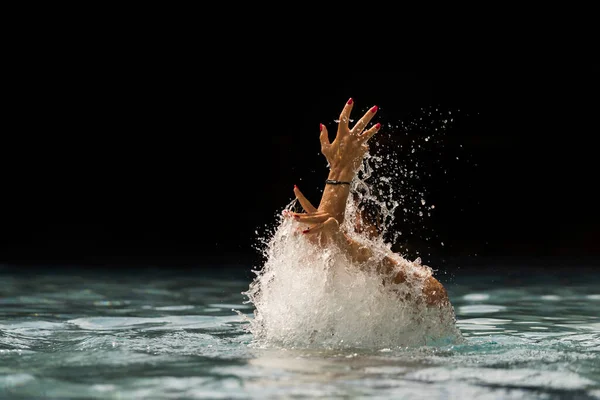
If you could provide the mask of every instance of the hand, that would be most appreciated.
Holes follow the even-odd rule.
[[[345,235],[341,231],[338,221],[328,213],[318,211],[302,193],[297,186],[294,186],[294,192],[305,213],[299,213],[288,211],[284,211],[285,217],[293,218],[298,222],[309,225],[308,227],[302,230],[302,234],[307,234],[314,243],[325,245],[331,241],[340,244],[344,244]],[[320,235],[315,235],[320,232]]]
[[[367,141],[380,129],[380,122],[369,129],[365,131],[364,130],[379,108],[374,105],[351,129],[349,126],[350,114],[354,103],[351,98],[344,107],[340,115],[336,137],[334,141],[330,144],[327,128],[322,124],[320,125],[321,131],[320,137],[321,147],[321,151],[328,161],[331,171],[336,173],[333,179],[351,181],[361,164],[362,160],[368,149]]]
[[[308,228],[303,229],[302,231],[312,243],[324,246],[332,243],[347,254],[352,261],[363,262],[367,260],[371,257],[372,253],[368,248],[360,245],[342,232],[339,221],[327,212],[318,210],[311,203],[301,192],[296,185],[293,190],[305,213],[297,213],[285,210],[284,217],[292,218],[301,223],[308,224]]]

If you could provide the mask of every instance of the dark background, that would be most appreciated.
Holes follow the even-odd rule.
[[[590,98],[598,87],[596,80],[572,72],[547,76],[537,74],[420,76],[380,65],[362,69],[336,60],[321,61],[312,68],[264,59],[216,58],[154,52],[142,53],[130,46],[89,51],[74,47],[46,52],[41,44],[36,58],[22,65],[2,136],[3,206],[0,240],[0,264],[21,266],[72,265],[84,267],[159,266],[163,267],[218,268],[224,265],[252,266],[261,263],[256,240],[275,224],[276,216],[291,199],[295,183],[316,203],[328,171],[319,150],[318,123],[325,123],[334,134],[336,117],[349,97],[355,98],[355,117],[374,104],[381,107],[376,119],[385,126],[378,136],[382,146],[405,145],[398,154],[427,172],[418,184],[436,208],[431,217],[415,222],[413,216],[397,250],[440,266],[514,261],[565,268],[574,263],[598,265],[597,160],[595,137],[598,133],[595,104]],[[454,122],[443,132],[429,132],[427,127],[436,117],[423,116],[424,110],[453,114]],[[407,143],[431,133],[433,139],[417,153],[409,156]]]

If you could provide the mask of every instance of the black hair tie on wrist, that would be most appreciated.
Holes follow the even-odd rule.
[[[328,179],[324,182],[327,184],[333,184],[338,185],[343,184],[350,185],[351,183],[352,182],[340,181]]]

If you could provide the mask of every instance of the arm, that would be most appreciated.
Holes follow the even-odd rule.
[[[343,251],[351,261],[361,265],[368,261],[375,255],[372,249],[354,240],[348,236],[340,229],[340,225],[343,221],[348,197],[350,192],[350,184],[327,184],[324,191],[318,209],[307,200],[295,185],[294,192],[306,213],[288,213],[289,217],[295,218],[296,221],[309,225],[301,232],[308,235],[311,241],[324,245],[332,242]],[[348,124],[353,103],[351,98],[341,113],[335,140],[330,143],[326,127],[321,123],[321,149],[327,160],[330,168],[328,179],[339,181],[350,182],[354,179],[364,156],[368,150],[367,141],[381,128],[379,123],[364,132],[365,128],[377,111],[377,106],[372,107],[350,130]],[[386,255],[377,264],[377,273],[389,278],[384,278],[383,284],[400,284],[406,281],[408,271],[393,258]],[[423,294],[428,305],[440,305],[447,304],[448,300],[447,294],[443,286],[432,275],[424,281]]]
[[[377,111],[378,107],[374,105],[351,129],[349,126],[350,114],[354,104],[353,100],[349,98],[340,115],[336,136],[334,141],[330,143],[327,129],[322,123],[320,127],[321,131],[320,137],[321,149],[329,164],[330,171],[327,179],[346,182],[352,181],[361,165],[364,156],[368,150],[367,141],[381,128],[379,123],[365,131],[365,128]],[[345,209],[350,190],[350,184],[326,184],[319,206],[318,211],[328,213],[341,224],[344,219]]]
[[[370,260],[374,255],[373,250],[367,246],[365,246],[345,234],[340,228],[338,221],[326,212],[318,211],[295,185],[294,192],[302,207],[307,212],[303,213],[286,212],[286,216],[294,219],[298,222],[304,224],[309,227],[302,230],[302,234],[307,234],[307,237],[315,243],[325,245],[332,243],[342,250],[351,261],[360,265]],[[395,260],[385,255],[378,266],[378,272],[384,275],[389,276],[398,265]],[[405,279],[405,275],[401,272],[393,278],[393,283],[402,283]]]
[[[311,234],[311,240],[323,244],[329,240],[335,240],[339,246],[344,247],[353,261],[367,261],[372,255],[372,251],[350,240],[340,231],[339,226],[344,220],[347,202],[350,191],[350,184],[360,167],[364,156],[368,150],[367,141],[381,128],[379,123],[365,131],[366,127],[378,110],[377,106],[372,106],[352,128],[349,127],[350,116],[354,102],[350,98],[345,105],[340,115],[335,140],[330,143],[328,131],[325,125],[320,124],[320,133],[321,151],[328,161],[330,170],[328,180],[346,182],[346,184],[326,184],[319,206],[315,208],[294,185],[294,193],[307,214],[290,213],[289,216],[307,224],[316,224],[304,230],[303,233],[315,232],[322,230],[324,234],[318,235],[320,240]]]
[[[325,246],[332,243],[344,252],[348,258],[358,266],[362,266],[375,255],[372,249],[352,239],[341,230],[338,221],[326,212],[318,211],[305,197],[295,185],[294,192],[301,205],[307,213],[297,213],[289,212],[284,215],[310,226],[302,231],[312,242]],[[397,260],[386,254],[377,264],[376,270],[381,276],[385,277],[382,282],[384,286],[388,284],[395,285],[404,283],[407,278],[407,272],[403,266],[399,264]],[[448,296],[444,286],[431,275],[424,282],[423,291],[424,299],[428,305],[443,306],[449,304]]]
[[[302,193],[297,186],[294,186],[294,193],[306,213],[285,212],[284,215],[291,218],[294,218],[297,222],[305,224],[306,228],[302,230],[302,234],[308,234],[308,238],[314,242],[323,245],[333,242],[338,248],[342,249],[352,262],[363,263],[369,260],[374,254],[370,248],[359,243],[348,236],[341,230],[339,222],[327,212],[318,210],[311,203]],[[382,272],[390,272],[392,267],[391,259],[387,262],[388,257],[385,257],[382,264]]]

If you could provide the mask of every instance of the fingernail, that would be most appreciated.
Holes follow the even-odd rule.
[[[351,98],[350,98],[347,103],[349,105],[351,105],[353,103],[353,99]]]
[[[320,131],[322,131],[324,127],[322,123],[320,123]]]
[[[378,108],[378,106],[374,106],[371,108],[371,112],[373,113],[377,112]]]
[[[380,129],[381,125],[380,123],[377,123],[375,126],[376,129]]]
[[[297,185],[294,185],[294,189],[298,189]]]
[[[310,229],[306,229],[301,232],[304,234],[308,233]]]
[[[293,215],[295,219],[299,219],[301,217],[298,215]]]

